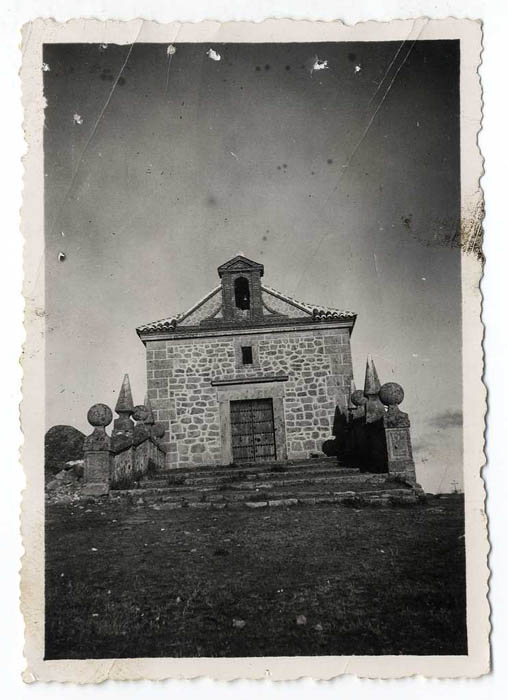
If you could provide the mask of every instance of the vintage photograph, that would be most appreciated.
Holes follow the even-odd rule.
[[[471,651],[466,564],[468,550],[464,426],[464,259],[481,271],[481,197],[464,217],[461,64],[466,48],[459,38],[427,38],[421,33],[402,39],[289,40],[143,41],[55,40],[41,41],[43,217],[43,279],[44,393],[38,396],[44,435],[39,455],[44,505],[43,661],[155,658],[208,659],[263,657],[468,657]]]

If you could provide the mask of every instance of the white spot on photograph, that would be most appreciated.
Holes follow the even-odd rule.
[[[319,71],[324,70],[328,68],[328,61],[326,60],[322,60],[320,59],[316,56],[313,62],[311,70],[311,74],[314,71]]]
[[[209,58],[215,61],[220,61],[222,56],[213,49],[211,48],[206,52]]]

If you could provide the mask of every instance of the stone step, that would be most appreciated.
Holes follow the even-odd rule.
[[[234,465],[205,465],[181,468],[166,468],[153,473],[158,477],[175,476],[182,477],[191,476],[196,477],[201,476],[216,475],[222,473],[239,472],[276,471],[289,471],[300,468],[335,467],[341,469],[351,467],[351,465],[341,463],[334,457],[324,457],[297,460],[260,462],[254,463],[245,463]]]
[[[311,498],[334,497],[338,494],[352,497],[364,493],[404,493],[411,489],[406,489],[383,487],[385,488],[368,488],[362,491],[307,488],[295,489],[281,491],[276,489],[263,491],[250,492],[246,491],[232,492],[214,492],[206,494],[191,494],[182,500],[189,502],[204,502],[217,503],[222,502],[229,503],[233,502],[278,500],[286,498]],[[171,496],[168,500],[172,501],[179,500]]]
[[[346,491],[339,491],[324,493],[308,491],[296,492],[273,493],[265,498],[252,498],[247,495],[243,498],[216,500],[181,499],[177,500],[154,500],[148,496],[141,497],[138,490],[131,492],[133,503],[137,505],[150,505],[155,508],[160,509],[190,508],[209,509],[237,508],[246,507],[250,508],[285,507],[301,505],[337,504],[348,502],[354,505],[356,501],[359,505],[368,504],[389,505],[396,503],[416,504],[422,499],[423,493],[417,489],[383,488],[375,490],[367,490],[362,492]]]
[[[229,475],[230,474],[254,474],[262,472],[272,473],[274,474],[296,472],[304,470],[328,469],[343,472],[350,471],[359,472],[358,468],[350,465],[341,465],[334,461],[308,461],[293,464],[285,463],[262,463],[255,465],[241,466],[216,466],[212,468],[176,469],[170,469],[158,470],[150,474],[146,474],[143,478],[150,479],[166,479],[170,478],[179,479]]]
[[[210,500],[219,497],[220,499],[229,497],[233,500],[244,495],[251,498],[266,494],[282,494],[292,492],[334,493],[335,491],[362,492],[368,490],[372,490],[404,488],[399,483],[387,481],[384,475],[362,475],[353,479],[318,479],[312,480],[298,479],[282,482],[247,482],[239,484],[219,485],[211,485],[199,488],[195,488],[184,485],[159,488],[140,488],[111,491],[112,496],[135,498],[148,498],[158,500],[170,500],[177,501],[182,499],[199,500]]]
[[[181,477],[177,475],[160,478],[154,478],[156,474],[151,478],[143,478],[139,483],[142,488],[161,488],[174,485],[191,485],[195,486],[256,481],[279,481],[289,477],[312,478],[328,476],[338,478],[357,475],[361,472],[357,469],[337,468],[324,468],[289,470],[277,472],[268,471],[250,472],[237,471],[221,472],[212,476],[195,476]]]
[[[386,475],[358,474],[341,476],[332,474],[323,476],[315,475],[277,479],[257,480],[248,480],[236,482],[227,481],[223,483],[211,480],[211,483],[194,483],[190,482],[179,484],[167,484],[163,486],[150,487],[143,485],[133,489],[125,489],[130,492],[160,494],[213,491],[255,490],[261,488],[290,488],[301,485],[316,485],[344,487],[348,490],[353,490],[358,486],[367,482],[374,484],[384,483]]]

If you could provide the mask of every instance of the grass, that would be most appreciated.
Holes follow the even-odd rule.
[[[169,510],[110,502],[48,506],[46,534],[46,659],[136,657],[409,654],[466,654],[463,503],[460,498],[435,499],[414,508],[361,508],[331,506],[203,511],[196,509]]]

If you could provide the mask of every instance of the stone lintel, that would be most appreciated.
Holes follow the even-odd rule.
[[[288,375],[264,375],[266,376],[240,377],[211,380],[211,385],[214,386],[240,385],[245,384],[288,381]]]

